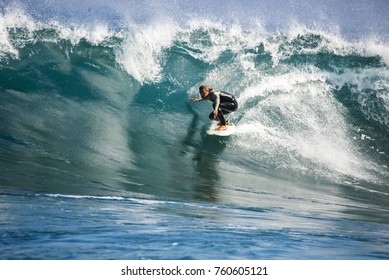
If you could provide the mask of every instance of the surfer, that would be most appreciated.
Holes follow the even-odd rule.
[[[213,102],[213,107],[214,109],[208,117],[212,120],[220,121],[219,127],[216,128],[216,130],[226,130],[227,128],[226,119],[225,121],[224,115],[230,113],[234,111],[238,108],[238,104],[235,97],[231,94],[223,91],[218,90],[214,90],[206,85],[201,85],[199,88],[199,92],[202,98],[191,98],[189,99],[195,102],[199,102],[205,100],[209,100]]]

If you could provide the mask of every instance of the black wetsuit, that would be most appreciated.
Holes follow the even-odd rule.
[[[226,120],[225,122],[224,114],[228,114],[234,111],[238,108],[238,104],[235,98],[232,94],[226,92],[220,91],[211,91],[209,94],[209,100],[213,102],[213,108],[218,108],[218,115],[215,117],[212,111],[210,115],[209,114],[209,118],[213,120],[220,121],[220,125],[226,125]]]

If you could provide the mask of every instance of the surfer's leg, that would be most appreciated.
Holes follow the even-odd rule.
[[[222,110],[223,114],[227,114],[233,112],[237,109],[238,105],[236,102],[224,102],[226,103],[221,103],[219,107]]]
[[[223,116],[223,122],[220,123],[224,125],[226,124],[225,118],[224,120],[224,115],[226,115],[233,112],[237,109],[238,106],[236,102],[224,102],[226,103],[221,103],[219,107],[219,115]]]
[[[215,119],[213,112],[209,115],[209,118],[213,120],[220,120],[220,126],[215,130],[226,130],[227,128],[226,121],[224,117],[224,114],[228,114],[236,110],[238,106],[237,102],[236,101],[234,102],[226,102],[220,103],[217,116]]]
[[[218,117],[220,121],[220,125],[223,126],[227,125],[226,124],[225,118],[224,117],[223,112],[219,107],[218,113]]]
[[[209,115],[209,117],[211,120],[220,121],[220,125],[225,125],[226,123],[223,113],[223,112],[219,107],[218,113],[219,114],[215,117],[212,111]]]
[[[216,121],[219,121],[219,117],[217,116],[215,117],[213,113],[213,110],[209,115],[209,119]]]

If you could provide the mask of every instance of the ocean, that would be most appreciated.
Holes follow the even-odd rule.
[[[140,260],[259,259],[389,259],[389,4],[385,1],[308,1],[298,4],[293,1],[192,1],[120,1],[110,2],[70,1],[18,1],[4,0],[0,8],[0,259],[73,259],[136,259]],[[236,125],[236,133],[228,137],[207,136],[212,102],[193,103],[188,98],[199,97],[198,88],[202,83],[235,94],[240,108],[229,117]]]

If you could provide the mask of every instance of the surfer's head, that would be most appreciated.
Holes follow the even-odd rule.
[[[206,85],[201,85],[199,88],[199,92],[201,96],[203,99],[207,98],[209,94],[212,90],[213,89]]]

